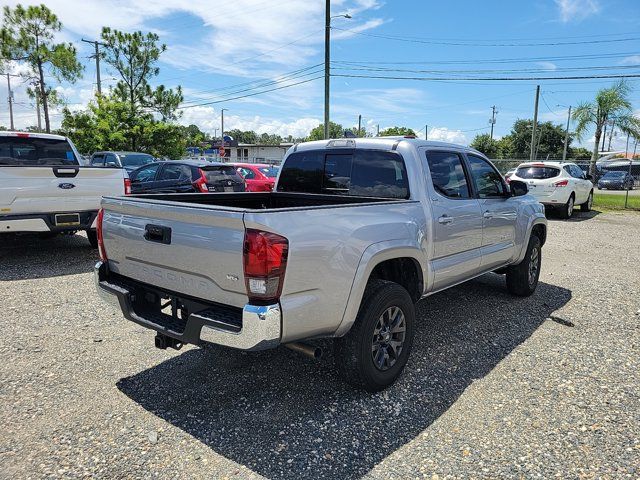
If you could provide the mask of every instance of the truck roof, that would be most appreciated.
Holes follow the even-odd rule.
[[[296,144],[292,147],[293,151],[301,151],[322,148],[367,148],[387,150],[391,150],[401,142],[406,142],[418,147],[436,147],[440,148],[445,147],[453,148],[459,150],[469,151],[483,155],[470,147],[447,142],[424,140],[412,137],[396,136],[385,136],[383,137],[345,138],[313,141]]]
[[[66,140],[66,137],[64,136],[54,134],[40,133],[25,132],[15,131],[0,131],[0,136],[6,136],[26,138],[39,138],[57,140]]]

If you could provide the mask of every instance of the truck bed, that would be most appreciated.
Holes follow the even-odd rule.
[[[272,192],[242,192],[240,193],[165,194],[145,194],[128,196],[127,199],[147,199],[156,202],[188,203],[194,205],[202,205],[220,207],[225,207],[235,210],[252,211],[275,210],[311,207],[327,207],[346,206],[356,204],[391,202],[396,203],[408,200],[371,197],[327,195],[319,194]]]

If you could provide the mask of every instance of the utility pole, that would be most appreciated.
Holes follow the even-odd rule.
[[[329,127],[330,117],[329,111],[330,81],[330,23],[331,17],[330,4],[330,0],[325,0],[325,43],[324,76],[325,85],[324,86],[324,139],[329,139],[329,135],[330,131]]]
[[[13,109],[13,93],[11,89],[10,78],[10,74],[6,74],[7,79],[8,93],[8,100],[10,119],[10,130],[15,130],[14,124]]]
[[[536,153],[536,133],[537,125],[538,109],[539,99],[540,87],[541,86],[537,85],[536,90],[534,111],[533,128],[532,130],[531,145],[530,161],[534,161]]]
[[[95,49],[95,54],[88,58],[95,58],[96,64],[96,73],[97,89],[98,95],[102,96],[101,95],[101,87],[100,64],[100,58],[99,45],[106,46],[106,44],[96,41],[92,41],[83,39],[80,41],[87,43],[93,44]]]
[[[377,124],[377,131],[376,136],[379,136],[380,131],[379,124]]]
[[[492,116],[490,121],[491,127],[490,139],[491,139],[492,141],[493,137],[494,126],[496,122],[495,116],[497,112],[498,113],[496,110],[496,107],[495,105],[491,107],[492,109]]]
[[[564,145],[562,161],[565,162],[566,160],[568,147],[569,131],[570,125],[571,111],[572,107],[571,104],[568,108],[568,114],[566,128]]]
[[[223,151],[224,149],[224,142],[225,144],[224,137],[224,111],[229,109],[222,108],[224,109],[221,109],[221,144]]]
[[[360,137],[361,131],[361,120],[362,118],[360,114],[358,116],[358,131],[357,136]]]
[[[429,125],[425,124],[425,141],[428,140],[428,126]]]

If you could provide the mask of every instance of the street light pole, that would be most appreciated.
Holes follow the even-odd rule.
[[[563,153],[562,161],[565,162],[566,160],[567,153],[568,147],[568,141],[570,124],[571,112],[572,106],[570,105],[568,109],[568,113],[566,129]]]
[[[221,144],[223,151],[224,149],[224,111],[228,111],[228,109],[224,108],[222,109],[221,110]]]
[[[330,0],[325,0],[325,48],[324,71],[324,82],[325,80],[324,89],[324,139],[329,139],[329,133],[330,131],[329,126],[330,116],[329,112],[330,82],[330,23],[331,19],[330,10]]]

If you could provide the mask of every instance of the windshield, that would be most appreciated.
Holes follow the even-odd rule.
[[[559,175],[560,171],[559,169],[554,167],[540,166],[525,166],[517,168],[515,175],[518,177],[525,179],[547,179],[552,178]]]
[[[605,178],[620,178],[625,176],[626,174],[625,172],[617,171],[609,171],[602,177]]]
[[[154,157],[150,155],[146,154],[119,154],[123,167],[127,166],[136,167],[145,165],[154,162]]]
[[[277,167],[261,167],[260,166],[259,171],[267,177],[272,178],[273,178],[277,177],[279,170]]]
[[[48,166],[71,165],[79,165],[79,162],[74,153],[68,141],[64,139],[54,139],[31,137],[0,136],[0,165],[21,166]]]

